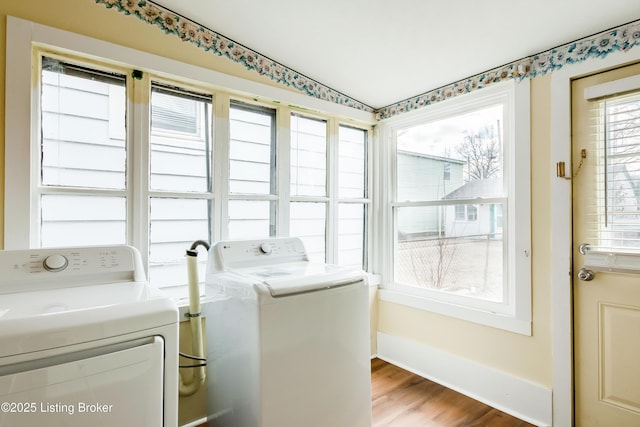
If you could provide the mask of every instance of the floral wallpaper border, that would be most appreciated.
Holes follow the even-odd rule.
[[[224,57],[243,65],[248,69],[256,72],[286,86],[291,87],[310,96],[372,113],[376,112],[373,108],[301,74],[271,59],[201,25],[148,0],[94,0],[99,4],[103,4],[108,8],[114,8],[125,14],[134,16],[150,24],[155,25],[168,34],[174,35],[205,50]]]
[[[589,58],[602,57],[617,51],[626,51],[640,44],[640,20],[605,31],[593,36],[569,43],[482,73],[411,98],[376,110],[376,115],[379,120],[388,118],[485,87],[514,78],[519,79],[538,77],[559,69],[566,65],[581,62]]]
[[[534,78],[561,68],[566,65],[581,62],[589,58],[602,57],[617,51],[626,51],[640,44],[640,20],[623,25],[580,40],[575,41],[450,84],[382,108],[375,109],[312,79],[201,25],[148,0],[95,0],[95,2],[136,17],[163,30],[167,34],[172,34],[203,49],[241,64],[247,68],[269,78],[274,81],[302,92],[309,96],[368,112],[375,113],[378,120],[382,120],[510,79]]]

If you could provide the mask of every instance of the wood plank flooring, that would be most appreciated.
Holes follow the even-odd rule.
[[[379,359],[373,359],[371,363],[372,375],[372,410],[373,418],[372,427],[533,427],[532,425],[452,390],[395,366]]]

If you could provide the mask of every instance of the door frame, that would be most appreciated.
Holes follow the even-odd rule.
[[[570,180],[556,177],[555,163],[562,161],[571,166],[571,79],[607,69],[615,68],[633,62],[640,61],[640,49],[636,48],[625,52],[615,52],[603,58],[589,59],[580,63],[569,65],[551,73],[551,94],[550,163],[549,172],[552,176],[551,181],[551,294],[552,338],[553,426],[572,426],[574,411],[573,388],[573,335],[572,274],[572,197]]]

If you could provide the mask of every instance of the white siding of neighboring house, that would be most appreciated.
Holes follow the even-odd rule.
[[[435,201],[443,199],[445,195],[450,193],[464,184],[463,173],[463,162],[458,160],[423,155],[416,153],[398,151],[397,158],[398,187],[396,200],[400,202],[411,201]],[[406,224],[397,231],[402,235],[420,235],[436,233],[444,231],[442,227],[446,222],[447,210],[440,206],[430,206],[421,208],[405,209],[398,211],[398,224]],[[449,163],[449,179],[445,179],[445,167]]]
[[[495,238],[501,238],[502,234],[502,208],[500,204],[490,203],[480,203],[474,202],[479,198],[500,198],[502,195],[501,185],[502,181],[498,178],[489,178],[489,179],[469,181],[455,191],[446,195],[445,198],[449,200],[461,199],[461,206],[465,206],[465,218],[456,218],[456,205],[447,205],[445,219],[445,234],[450,237],[463,236],[481,236]],[[477,214],[475,218],[470,218],[468,210],[470,206],[475,206]]]
[[[502,233],[502,228],[497,225],[498,206],[493,204],[474,204],[477,209],[477,220],[467,220],[467,213],[464,220],[459,220],[455,218],[455,206],[448,206],[446,210],[445,221],[445,226],[446,236],[450,237],[455,236],[486,235],[492,233],[498,235]],[[492,219],[491,209],[492,205],[494,208],[494,214]],[[492,230],[492,221],[494,225]]]

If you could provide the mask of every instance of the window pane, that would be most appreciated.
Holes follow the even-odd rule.
[[[502,181],[503,161],[502,123],[503,105],[499,105],[401,130],[397,134],[397,180],[396,187],[397,201],[436,201],[442,199],[471,199],[481,197],[501,197],[505,195]]]
[[[337,244],[338,248],[338,264],[348,266],[352,266],[358,268],[364,268],[365,238],[365,223],[366,205],[353,203],[340,203],[338,211],[338,239]]]
[[[271,201],[229,200],[229,239],[249,239],[275,236],[275,202]]]
[[[307,118],[291,115],[291,154],[290,158],[291,168],[290,180],[291,184],[291,195],[298,196],[326,196],[327,144],[326,121]]]
[[[41,247],[125,244],[126,240],[126,202],[125,197],[96,196],[53,195],[42,195],[41,200]]]
[[[175,286],[187,283],[185,256],[185,252],[195,240],[209,241],[210,232],[209,201],[204,199],[164,198],[155,197],[150,199],[150,227],[149,280],[156,286]]]
[[[367,179],[366,170],[366,144],[367,132],[361,129],[357,129],[344,126],[340,126],[339,131],[339,152],[338,171],[339,175],[338,179],[339,195],[340,198],[362,198],[367,197],[366,190],[366,183]]]
[[[41,97],[41,112],[42,184],[48,186],[86,187],[99,188],[124,189],[126,158],[125,140],[126,136],[125,121],[126,96],[125,91],[125,77],[120,75],[106,75],[97,71],[82,69],[43,57]]]
[[[394,260],[395,282],[496,302],[503,302],[503,249],[502,204],[467,205],[467,219],[461,219],[456,213],[464,209],[466,205],[449,205],[396,208],[397,228],[396,244]],[[469,206],[475,209],[475,219],[469,219]]]
[[[256,194],[275,194],[275,111],[269,109],[233,104],[230,110],[230,136],[229,185],[231,193]]]
[[[151,160],[150,188],[154,190],[179,191],[210,191],[211,184],[211,96],[198,96],[172,89],[167,89],[154,85],[152,89],[151,102],[151,113],[152,119],[150,140]]]
[[[594,139],[599,142],[600,154],[599,164],[600,168],[598,176],[600,192],[598,196],[599,213],[597,217],[597,229],[592,232],[594,237],[591,243],[604,248],[622,251],[638,251],[640,247],[640,95],[635,93],[600,102],[598,112],[600,125]]]
[[[477,210],[476,206],[472,205],[468,205],[466,206],[467,210],[467,221],[476,221],[478,218]]]
[[[326,232],[326,203],[317,203],[295,202],[290,204],[290,236],[299,237],[303,242],[310,260],[321,262],[325,262]]]

